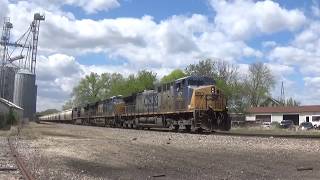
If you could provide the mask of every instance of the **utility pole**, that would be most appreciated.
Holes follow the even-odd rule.
[[[285,97],[284,84],[282,80],[281,89],[281,94],[280,98],[281,104],[282,102],[284,106],[286,104],[285,100],[286,101]]]

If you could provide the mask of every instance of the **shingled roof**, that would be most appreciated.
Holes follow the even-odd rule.
[[[288,107],[283,106],[273,107],[253,107],[248,109],[247,112],[250,113],[286,113],[295,113],[312,112],[320,112],[320,105],[310,105],[306,106],[302,106]]]

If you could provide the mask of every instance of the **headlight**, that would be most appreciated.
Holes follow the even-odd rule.
[[[216,93],[215,92],[215,87],[212,87],[211,90],[212,94]]]

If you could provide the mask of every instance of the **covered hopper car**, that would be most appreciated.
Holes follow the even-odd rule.
[[[115,96],[108,99],[78,107],[74,107],[73,109],[50,115],[39,117],[40,121],[70,122],[76,124],[93,125],[113,127],[134,128],[138,129],[149,128],[170,128],[174,130],[196,131],[200,131],[204,130],[211,131],[218,129],[228,131],[231,127],[231,122],[227,111],[226,98],[221,90],[217,88],[213,79],[208,77],[188,76],[169,83],[156,85],[153,90],[148,90],[125,97],[119,96]]]

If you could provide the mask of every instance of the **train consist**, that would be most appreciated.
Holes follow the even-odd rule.
[[[127,97],[117,96],[94,103],[53,114],[39,117],[39,121],[49,121],[88,125],[115,127],[132,128],[140,129],[147,128],[170,128],[174,130],[195,131],[205,131],[221,130],[228,131],[231,127],[231,122],[227,112],[226,99],[221,90],[217,88],[213,79],[208,77],[188,76],[169,83],[156,85],[153,90],[147,90]]]

